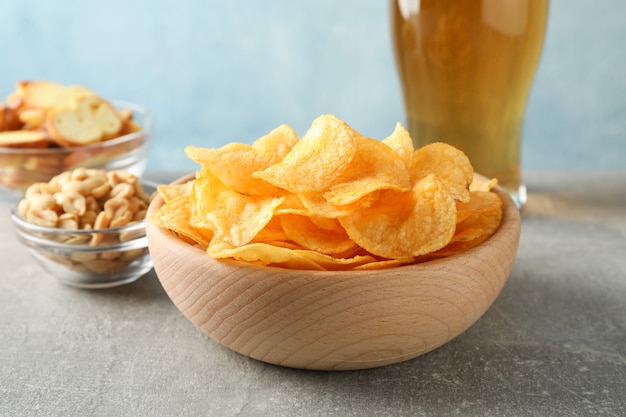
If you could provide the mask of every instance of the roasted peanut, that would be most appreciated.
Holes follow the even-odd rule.
[[[18,213],[28,221],[42,226],[81,231],[73,235],[55,235],[51,234],[51,238],[69,245],[77,245],[100,246],[113,245],[141,237],[142,231],[123,231],[118,234],[104,233],[103,229],[122,227],[130,223],[145,219],[150,198],[145,192],[138,178],[129,172],[119,170],[107,172],[103,170],[84,168],[79,168],[57,175],[47,182],[34,183],[26,190],[24,198],[18,203]],[[103,274],[115,273],[133,261],[139,256],[146,253],[147,249],[135,249],[131,251],[107,250],[102,252],[84,251],[80,249],[64,259],[64,263],[76,270],[86,270]],[[89,234],[84,231],[94,231]]]
[[[67,212],[60,215],[58,219],[58,228],[73,230],[79,230],[79,216],[75,213],[69,213]]]

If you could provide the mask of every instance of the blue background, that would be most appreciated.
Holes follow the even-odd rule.
[[[250,143],[283,122],[292,125],[301,136],[313,120],[322,113],[334,113],[365,135],[381,139],[392,131],[396,120],[404,121],[401,98],[391,49],[387,0],[280,0],[180,1],[118,0],[98,1],[0,0],[0,94],[4,100],[20,79],[45,79],[88,86],[107,98],[134,101],[150,108],[157,120],[154,144],[147,169],[191,170],[197,167],[183,155],[185,145],[216,147],[234,141]],[[530,99],[525,126],[522,161],[524,169],[626,169],[626,3],[622,0],[552,0],[544,52]]]

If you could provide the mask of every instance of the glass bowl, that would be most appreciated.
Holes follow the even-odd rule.
[[[45,270],[59,281],[70,286],[89,289],[110,288],[134,282],[151,270],[153,265],[148,249],[145,219],[127,224],[123,227],[87,230],[75,230],[45,227],[28,221],[18,214],[15,207],[11,213],[15,233],[19,241],[26,246],[31,254]],[[142,181],[143,188],[149,193],[154,192],[156,186]]]
[[[117,110],[128,109],[133,111],[133,121],[140,126],[141,130],[109,140],[89,145],[82,146],[29,149],[0,147],[0,193],[2,200],[12,203],[17,202],[23,195],[26,188],[36,182],[45,182],[62,172],[81,167],[105,169],[109,170],[120,169],[128,171],[138,176],[142,175],[146,166],[149,148],[153,131],[154,119],[150,111],[139,105],[127,102],[113,100],[111,102]]]

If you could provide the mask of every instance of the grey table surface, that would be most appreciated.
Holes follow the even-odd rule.
[[[517,260],[502,293],[483,317],[465,333],[435,351],[400,364],[362,371],[318,372],[289,369],[261,363],[230,351],[201,333],[172,305],[153,271],[131,285],[108,290],[88,291],[64,286],[45,274],[13,236],[6,203],[0,210],[0,416],[450,416],[626,416],[626,171],[610,172],[528,172],[529,201],[523,213],[522,233]],[[161,182],[174,178],[174,173],[151,175]]]

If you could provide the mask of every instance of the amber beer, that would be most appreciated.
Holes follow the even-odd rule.
[[[436,141],[447,142],[463,150],[469,157],[476,171],[490,177],[494,177],[517,198],[524,200],[525,196],[520,170],[520,150],[523,121],[529,93],[542,50],[548,14],[548,0],[390,0],[392,39],[402,89],[408,128],[417,147]]]

